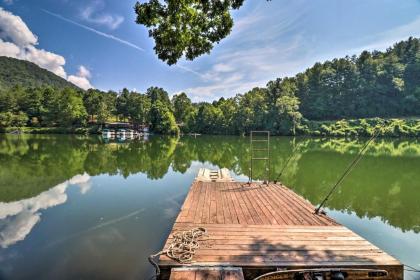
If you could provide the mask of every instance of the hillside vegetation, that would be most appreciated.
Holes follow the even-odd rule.
[[[8,57],[0,56],[0,89],[5,90],[16,86],[25,87],[34,87],[49,86],[59,88],[71,87],[72,88],[77,88],[75,85],[49,71],[42,68],[31,62]]]
[[[211,102],[193,103],[184,92],[171,97],[164,89],[157,87],[150,87],[145,94],[124,89],[119,93],[111,91],[105,92],[93,89],[84,92],[73,88],[29,87],[21,87],[0,91],[0,127],[21,126],[83,126],[90,122],[101,124],[111,119],[124,120],[140,124],[149,124],[153,132],[165,134],[188,133],[192,132],[207,134],[245,134],[252,130],[269,130],[275,135],[291,135],[306,134],[324,136],[369,136],[380,127],[382,136],[420,136],[420,39],[410,38],[382,52],[376,51],[372,52],[364,51],[358,56],[347,57],[319,63],[294,77],[281,78],[268,82],[266,87],[255,88],[245,93]]]

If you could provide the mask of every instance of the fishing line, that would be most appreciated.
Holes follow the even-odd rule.
[[[402,264],[405,266],[409,268],[410,269],[404,268],[404,270],[412,272],[420,273],[420,270],[415,268],[415,267],[405,264]]]
[[[94,231],[120,222],[128,219],[141,213],[145,211],[145,207],[140,209],[123,216],[104,222],[94,226],[78,232],[69,235],[61,239],[54,241],[50,242],[45,246],[48,247],[54,246],[60,243],[67,242],[67,241],[72,239]]]
[[[362,158],[367,148],[374,139],[379,135],[380,129],[378,129],[372,136],[364,145],[354,159],[349,165],[341,176],[335,184],[330,190],[326,197],[323,200],[320,205],[316,208],[315,213],[318,214],[322,208],[340,184],[358,163]],[[380,127],[382,128],[385,124]]]
[[[294,149],[293,149],[291,154],[286,161],[280,172],[274,181],[274,184],[278,184],[277,183],[281,177],[284,171],[293,158],[295,157],[297,153],[296,153],[299,147],[303,146],[304,140],[303,140],[297,145],[296,145]]]

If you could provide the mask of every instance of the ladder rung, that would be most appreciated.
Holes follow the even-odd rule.
[[[252,158],[252,160],[267,160],[270,158]]]
[[[267,142],[270,140],[250,140],[253,142]]]
[[[253,149],[253,151],[268,151],[268,148],[255,148],[257,149]]]

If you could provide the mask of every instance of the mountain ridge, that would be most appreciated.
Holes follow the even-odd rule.
[[[77,89],[81,89],[79,87],[46,69],[40,67],[34,63],[27,61],[0,55],[0,90],[5,90],[17,86],[26,87],[30,87],[51,86],[57,88],[64,88],[68,87]]]

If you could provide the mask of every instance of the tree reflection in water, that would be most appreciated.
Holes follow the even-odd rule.
[[[146,174],[148,178],[154,180],[160,179],[171,169],[176,172],[184,173],[189,170],[193,162],[205,162],[223,168],[227,168],[237,175],[247,175],[249,168],[249,142],[247,138],[230,136],[210,136],[173,138],[169,137],[152,137],[147,141],[135,141],[123,143],[106,143],[97,137],[80,136],[24,135],[20,136],[2,135],[0,139],[0,202],[13,202],[32,198],[62,183],[79,174],[94,176],[103,174],[127,177],[140,173]],[[371,145],[363,159],[327,204],[330,209],[355,212],[359,217],[379,217],[383,221],[405,230],[420,231],[420,204],[417,199],[420,195],[420,143],[414,139],[378,139]],[[314,204],[319,203],[346,167],[362,146],[365,140],[302,138],[276,137],[271,140],[271,176],[272,181],[280,171],[295,146],[300,145],[297,154],[289,164],[282,177],[282,181]],[[264,172],[258,166],[254,174],[262,180]]]

